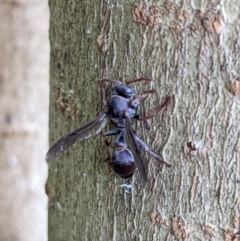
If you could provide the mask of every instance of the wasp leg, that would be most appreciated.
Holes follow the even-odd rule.
[[[154,80],[151,78],[146,77],[142,77],[142,78],[137,79],[126,82],[126,86],[127,85],[138,82],[142,81],[149,82]]]
[[[166,167],[171,167],[171,165],[164,161],[164,159],[149,149],[149,148],[146,143],[142,141],[139,137],[135,135],[135,139],[138,144],[141,148],[142,149],[146,152],[148,153],[162,164],[168,166]]]
[[[115,80],[106,79],[102,79],[98,81],[98,85],[99,85],[101,91],[102,103],[105,109],[107,110],[107,104],[105,90],[105,83],[108,82],[115,83]]]
[[[150,113],[143,117],[136,116],[135,119],[137,119],[139,121],[144,121],[152,118],[156,116],[156,114],[166,106],[170,100],[170,99],[169,95],[164,102],[160,105],[158,107],[154,112],[155,113]]]
[[[135,97],[130,101],[130,105],[131,107],[135,107],[138,106],[139,102],[146,99],[149,95],[156,93],[156,91],[152,89],[153,90],[149,90],[136,97]]]
[[[116,135],[120,134],[121,130],[115,129],[116,130],[111,130],[105,133],[104,132],[104,136],[109,136]]]

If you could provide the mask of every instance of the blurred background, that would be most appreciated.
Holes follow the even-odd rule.
[[[45,184],[47,177],[47,165],[44,159],[44,156],[48,148],[48,113],[49,91],[49,38],[48,34],[49,24],[49,14],[48,1],[44,0],[0,0],[0,108],[1,112],[0,117],[0,240],[18,241],[39,240],[43,241],[47,240],[47,197],[45,193]]]

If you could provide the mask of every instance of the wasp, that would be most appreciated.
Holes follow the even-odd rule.
[[[145,142],[138,137],[131,125],[130,120],[135,119],[139,121],[145,121],[155,116],[157,112],[164,108],[171,98],[167,97],[165,101],[155,110],[155,113],[151,113],[141,118],[137,113],[137,109],[141,101],[145,99],[150,95],[157,92],[154,90],[148,90],[139,95],[135,95],[135,89],[130,86],[133,83],[143,81],[149,82],[153,80],[150,78],[140,78],[128,82],[125,84],[118,80],[103,79],[98,81],[102,96],[102,103],[104,107],[104,111],[96,118],[72,132],[63,136],[52,145],[48,151],[45,158],[48,163],[53,159],[62,153],[76,142],[90,137],[95,134],[97,134],[102,131],[106,124],[107,117],[115,128],[115,129],[109,131],[104,134],[106,136],[118,135],[114,143],[115,149],[112,155],[112,162],[111,164],[114,171],[121,177],[125,179],[132,177],[137,166],[143,186],[145,185],[148,179],[148,165],[142,155],[143,151],[147,152],[162,164],[170,168],[170,164],[164,161],[162,157],[151,151]],[[108,101],[106,101],[105,94],[105,83],[109,81],[112,85],[112,94]],[[130,149],[127,148],[126,139],[128,144]]]

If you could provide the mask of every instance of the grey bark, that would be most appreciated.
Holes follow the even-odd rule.
[[[1,1],[0,6],[0,106],[1,113],[0,118],[0,241],[42,241],[47,240],[47,196],[45,192],[45,184],[47,177],[47,166],[44,162],[44,153],[47,148],[48,138],[48,74],[49,54],[48,25],[49,13],[46,1]]]
[[[102,78],[120,79],[125,81],[144,76],[152,77],[155,81],[149,85],[142,84],[135,87],[140,94],[144,89],[155,88],[158,94],[142,103],[140,111],[143,115],[154,109],[168,95],[172,96],[172,100],[168,107],[149,122],[151,128],[148,132],[141,123],[133,124],[137,132],[155,152],[162,153],[165,160],[172,164],[171,168],[161,167],[157,161],[145,156],[149,163],[149,182],[143,190],[137,170],[130,183],[134,187],[132,194],[126,194],[120,186],[124,181],[115,175],[104,160],[107,156],[107,150],[100,135],[77,144],[51,164],[47,189],[50,198],[49,213],[49,240],[207,240],[237,240],[239,236],[239,120],[239,25],[238,18],[240,9],[236,9],[232,1],[188,1],[178,2],[148,1],[140,3],[135,1],[94,1],[60,2],[50,0],[51,18],[50,36],[51,40],[51,67],[50,142],[56,141],[60,136],[95,118],[101,112],[100,97],[96,80]]]

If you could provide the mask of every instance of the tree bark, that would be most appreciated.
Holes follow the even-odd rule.
[[[166,161],[172,164],[171,168],[164,167],[148,156],[144,157],[149,161],[149,182],[143,190],[137,170],[130,182],[133,188],[131,194],[127,194],[120,186],[124,181],[111,171],[105,160],[108,155],[101,135],[78,143],[51,164],[47,189],[50,201],[49,208],[49,240],[206,240],[239,240],[239,234],[239,125],[239,63],[238,59],[239,49],[238,43],[239,33],[238,24],[239,9],[235,8],[233,1],[223,0],[219,6],[217,1],[184,1],[181,6],[176,1],[168,2],[156,1],[155,5],[147,1],[141,3],[134,1],[101,2],[93,1],[59,2],[50,0],[51,18],[50,36],[51,42],[51,66],[50,143],[67,133],[93,119],[102,111],[100,97],[96,80],[103,78],[119,79],[124,81],[142,77],[152,77],[155,81],[148,85],[142,84],[134,85],[138,93],[154,88],[159,93],[141,104],[140,112],[143,116],[159,105],[167,95],[171,97],[171,102],[166,109],[148,122],[150,129],[148,131],[140,122],[133,125],[138,134],[153,150],[162,155]]]
[[[0,241],[42,241],[47,240],[47,196],[45,192],[45,184],[47,177],[47,166],[44,162],[44,153],[47,148],[48,128],[48,95],[49,91],[48,84],[49,45],[48,38],[48,6],[45,1],[17,1],[1,1],[0,6],[0,106],[1,113],[0,118]]]

